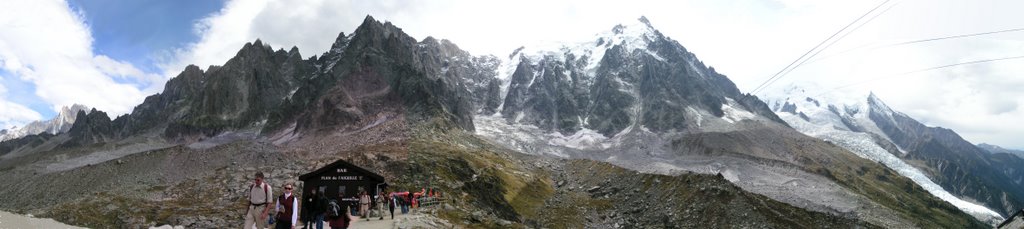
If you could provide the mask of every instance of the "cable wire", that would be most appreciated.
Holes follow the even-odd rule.
[[[819,94],[818,96],[830,93],[841,89],[859,85],[869,83],[874,81],[907,75],[917,73],[940,69],[964,65],[976,64],[999,61],[1016,59],[1020,59],[1024,58],[1024,56],[1010,56],[1012,57],[1007,57],[990,59],[978,60],[958,63],[939,66],[920,69],[906,72],[888,75],[874,78],[834,88]]]
[[[808,61],[807,64],[813,63],[833,57],[845,54],[854,51],[867,48],[867,51],[877,50],[878,49],[891,47],[905,45],[920,43],[950,39],[963,38],[1003,33],[1024,31],[1024,28],[1013,28],[1015,29],[1010,29],[995,31],[977,33],[956,35],[934,38],[915,40],[886,44],[878,45],[871,45],[869,44],[860,46],[842,51],[835,54],[812,60]]]
[[[878,9],[890,1],[891,0],[885,0],[880,4],[876,6],[850,23],[848,24],[838,31],[834,33],[826,39],[819,43],[811,49],[806,52],[798,58],[757,87],[752,91],[752,94],[755,94],[771,81],[776,78],[777,78],[785,71],[796,64],[802,59],[803,59],[809,54],[820,47],[824,44],[844,31],[855,24],[862,19]]]

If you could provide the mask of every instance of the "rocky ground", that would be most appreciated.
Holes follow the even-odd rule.
[[[0,195],[15,196],[0,203],[0,208],[14,212],[35,214],[73,225],[98,228],[144,228],[162,225],[176,225],[188,228],[226,228],[241,224],[245,203],[243,192],[257,169],[268,174],[267,181],[276,188],[304,173],[340,158],[379,172],[398,190],[415,190],[428,184],[447,194],[449,200],[442,209],[424,212],[428,217],[409,219],[400,225],[410,228],[460,227],[473,228],[699,228],[710,227],[766,228],[875,227],[864,222],[795,207],[744,191],[721,176],[696,174],[682,174],[673,176],[645,174],[590,160],[572,160],[527,155],[496,146],[488,141],[460,131],[420,127],[408,129],[399,122],[390,122],[369,130],[378,132],[340,133],[317,139],[302,139],[299,145],[275,145],[259,139],[238,141],[206,148],[179,146],[133,154],[120,158],[64,171],[46,172],[43,166],[8,166],[0,176]],[[388,134],[397,130],[404,134]]]
[[[688,173],[675,176],[645,174],[623,169],[606,163],[587,160],[559,160],[539,162],[552,172],[555,183],[555,191],[551,198],[546,200],[540,211],[546,213],[537,219],[526,221],[537,226],[548,225],[547,222],[567,222],[569,227],[602,228],[698,228],[702,227],[757,228],[818,228],[875,227],[869,224],[848,218],[810,211],[792,206],[744,191],[719,175],[693,174]]]

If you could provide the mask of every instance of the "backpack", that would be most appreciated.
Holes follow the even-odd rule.
[[[328,205],[327,213],[328,217],[333,218],[331,219],[336,218],[340,215],[340,211],[341,209],[336,200],[330,200]]]

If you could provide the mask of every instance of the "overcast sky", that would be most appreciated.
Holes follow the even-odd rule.
[[[620,23],[631,23],[644,14],[659,31],[680,42],[704,62],[730,78],[745,92],[749,92],[809,49],[883,1],[769,0],[664,1],[419,1],[247,0],[211,1],[199,0],[173,1],[89,0],[0,1],[0,126],[7,127],[54,116],[56,108],[74,103],[92,106],[116,115],[127,113],[146,96],[161,91],[164,83],[190,63],[203,67],[223,64],[245,43],[259,38],[277,48],[297,46],[305,57],[324,53],[340,32],[351,33],[367,14],[395,24],[417,39],[432,36],[451,40],[473,54],[506,56],[518,46],[545,41],[583,41]],[[766,92],[795,83],[832,95],[862,95],[872,91],[894,108],[930,125],[953,129],[969,140],[1023,149],[1024,113],[1024,60],[1018,59],[953,67],[910,74],[899,74],[927,68],[978,60],[1024,56],[1024,31],[888,47],[882,45],[920,39],[1024,28],[1024,1],[994,0],[965,1],[943,0],[890,0],[880,9],[885,12],[835,43],[811,61],[775,82]]]

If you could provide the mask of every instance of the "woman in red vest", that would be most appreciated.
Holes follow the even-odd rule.
[[[298,201],[292,193],[293,185],[289,183],[284,186],[284,192],[278,199],[276,206],[277,211],[275,229],[294,229],[294,224],[298,218]]]

